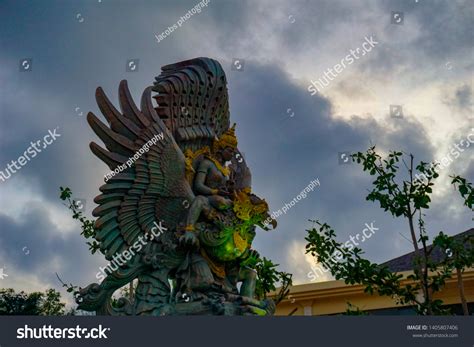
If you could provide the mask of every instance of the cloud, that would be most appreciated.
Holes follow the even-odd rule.
[[[291,200],[312,180],[319,177],[321,185],[279,219],[277,231],[257,233],[254,248],[294,274],[297,281],[306,282],[311,260],[304,253],[304,237],[311,224],[307,219],[320,219],[333,225],[341,242],[363,228],[364,223],[376,220],[383,232],[363,246],[369,258],[381,262],[410,251],[411,247],[400,234],[408,235],[406,222],[386,215],[365,197],[372,181],[356,164],[339,165],[337,153],[363,151],[374,143],[384,154],[392,149],[401,149],[424,161],[439,158],[472,127],[472,64],[468,51],[472,22],[467,1],[454,2],[372,1],[351,2],[322,0],[311,4],[273,1],[215,1],[158,44],[154,35],[165,30],[198,2],[148,2],[136,7],[126,3],[64,4],[38,8],[40,4],[9,3],[2,7],[0,26],[6,35],[0,55],[1,105],[0,169],[23,153],[29,144],[58,125],[62,137],[5,182],[0,182],[0,259],[14,275],[3,283],[27,290],[48,286],[59,287],[54,272],[59,271],[66,281],[83,286],[94,281],[95,271],[106,262],[100,255],[90,256],[79,229],[58,199],[59,186],[70,186],[77,197],[86,199],[86,212],[89,217],[104,174],[109,170],[89,151],[88,142],[97,140],[85,121],[85,113],[90,110],[99,115],[94,99],[95,87],[102,86],[113,102],[118,105],[117,89],[120,79],[127,79],[133,97],[138,102],[144,88],[151,84],[163,65],[199,56],[208,56],[219,59],[228,75],[231,119],[236,122],[239,144],[253,173],[253,190],[268,201],[273,211]],[[449,186],[448,173],[455,172],[473,180],[474,168],[471,151],[465,151],[440,180],[441,193],[436,196],[427,218],[431,235],[441,229],[452,235],[464,231],[472,224],[470,212]],[[351,48],[359,47],[366,35],[373,35],[381,42],[371,53],[350,66],[321,94],[311,96],[306,89],[309,81],[345,57]],[[390,25],[390,13],[394,10],[405,11],[404,26]],[[393,119],[388,113],[390,104],[403,105],[404,119]],[[33,58],[33,71],[18,72],[19,58]],[[140,59],[137,73],[125,72],[125,61],[134,58]],[[232,58],[246,59],[244,71],[231,70]],[[25,245],[31,250],[27,257],[22,250]],[[80,11],[83,23],[75,18]]]
[[[464,112],[472,117],[473,103],[473,97],[472,86],[465,84],[464,85],[457,87],[454,92],[454,95],[446,96],[447,100],[445,102],[447,105],[459,110],[459,111]]]
[[[90,255],[88,247],[80,233],[80,227],[76,224],[73,230],[64,231],[64,225],[58,227],[53,219],[56,214],[48,209],[48,205],[35,200],[36,196],[32,196],[32,200],[24,204],[22,212],[14,219],[2,213],[0,215],[0,245],[0,264],[7,269],[8,277],[0,283],[1,287],[14,288],[18,290],[32,291],[43,290],[47,288],[56,288],[62,292],[64,300],[71,304],[73,300],[70,294],[65,292],[56,276],[57,272],[65,282],[81,285],[94,281],[97,267],[105,263],[99,255]]]
[[[311,282],[322,282],[335,279],[331,275],[329,271],[327,271],[309,254],[305,254],[305,246],[304,241],[292,240],[288,248],[287,257],[287,262],[293,271],[293,284],[299,284]]]

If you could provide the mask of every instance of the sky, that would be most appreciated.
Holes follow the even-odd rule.
[[[34,142],[55,131],[59,136],[9,178],[0,182],[0,266],[7,275],[0,280],[0,286],[29,292],[53,287],[62,291],[69,304],[73,300],[61,287],[55,272],[65,281],[83,287],[95,281],[98,268],[107,264],[102,254],[91,255],[79,227],[59,198],[59,186],[69,186],[77,198],[85,199],[85,213],[90,219],[96,195],[108,168],[90,152],[88,145],[91,141],[99,142],[84,118],[89,110],[100,115],[94,96],[96,87],[101,86],[117,106],[118,83],[125,78],[137,103],[143,90],[152,84],[163,65],[202,56],[218,60],[226,71],[230,101],[231,122],[236,122],[239,145],[252,172],[252,190],[269,203],[270,211],[275,211],[291,201],[315,179],[321,184],[278,219],[278,229],[267,232],[259,229],[253,246],[262,255],[281,265],[279,269],[293,273],[295,284],[308,283],[315,260],[305,253],[305,236],[314,219],[328,223],[335,229],[339,241],[344,242],[372,223],[378,230],[361,245],[367,258],[375,262],[383,262],[411,251],[407,221],[389,216],[374,203],[364,200],[373,181],[356,163],[345,164],[339,155],[365,150],[374,144],[383,155],[394,149],[412,153],[417,161],[441,160],[463,139],[464,146],[458,156],[442,169],[426,219],[429,236],[442,231],[452,236],[473,227],[472,212],[462,204],[460,196],[450,185],[449,175],[458,174],[474,182],[474,144],[466,145],[469,134],[474,134],[473,100],[474,40],[474,2],[466,0],[347,1],[337,0],[291,1],[269,0],[213,0],[158,42],[156,38],[197,5],[199,1],[0,1],[0,122],[0,170],[4,172],[10,160],[16,160]],[[333,71],[327,85],[312,96],[307,86],[326,75],[330,67]],[[368,40],[376,43],[350,63],[347,57]],[[126,63],[134,58],[136,69],[127,72]],[[331,280],[326,273],[315,280]],[[334,67],[345,60],[345,67]]]

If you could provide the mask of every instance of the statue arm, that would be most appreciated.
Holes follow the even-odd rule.
[[[209,168],[209,163],[205,160],[203,160],[200,164],[198,170],[198,171],[195,177],[194,186],[195,193],[199,194],[200,195],[213,195],[217,194],[218,190],[217,189],[213,189],[209,187],[205,184],[206,179]]]

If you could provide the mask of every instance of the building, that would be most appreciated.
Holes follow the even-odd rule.
[[[349,303],[362,310],[374,315],[415,315],[415,311],[409,306],[397,305],[394,299],[387,296],[379,296],[376,292],[372,295],[364,292],[364,285],[346,285],[344,281],[334,280],[333,281],[319,282],[291,286],[289,296],[277,306],[276,315],[335,315],[345,313]],[[456,274],[446,281],[446,286],[434,298],[442,300],[446,306],[450,306],[455,314],[462,314],[461,302],[457,283]],[[411,252],[382,264],[386,266],[392,271],[400,273],[404,276],[403,284],[407,284],[411,282],[405,278],[412,273],[412,263],[415,252]],[[463,274],[463,280],[466,299],[468,303],[469,313],[474,314],[474,268],[469,268]],[[474,237],[474,227],[466,232],[452,236],[457,239],[462,239],[466,236]],[[438,260],[444,255],[441,250],[435,247],[432,253],[432,260]]]

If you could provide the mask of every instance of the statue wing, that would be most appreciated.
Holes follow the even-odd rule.
[[[178,220],[195,197],[185,176],[185,158],[171,133],[154,109],[151,97],[151,86],[144,91],[141,102],[141,112],[136,106],[132,99],[125,80],[119,85],[119,100],[122,114],[115,108],[100,87],[96,91],[96,99],[99,107],[108,122],[108,126],[101,122],[93,113],[89,113],[87,119],[91,127],[105,145],[106,150],[93,142],[90,145],[91,151],[113,170],[121,167],[120,173],[116,174],[100,187],[102,194],[97,196],[94,200],[99,206],[94,209],[93,215],[98,218],[95,224],[96,238],[100,243],[102,253],[110,260],[114,254],[122,252],[138,241],[139,236],[151,232],[155,222],[160,223],[169,230],[176,227]],[[148,151],[139,153],[145,144],[150,143],[154,137],[156,142],[150,146]]]
[[[200,57],[164,66],[160,75],[155,78],[155,82],[152,90],[157,93],[153,96],[159,105],[156,109],[159,116],[163,118],[165,123],[172,133],[183,152],[188,149],[195,151],[200,149],[204,146],[211,146],[215,136],[220,137],[229,127],[230,123],[229,100],[226,75],[222,67],[218,61],[204,57]]]

